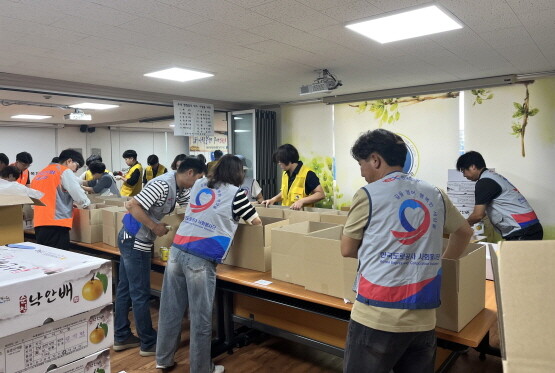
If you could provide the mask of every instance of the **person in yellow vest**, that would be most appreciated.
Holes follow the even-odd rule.
[[[59,154],[59,164],[50,164],[36,175],[31,184],[31,188],[45,193],[41,200],[46,206],[34,206],[34,223],[37,243],[61,249],[69,249],[70,245],[69,232],[72,226],[73,218],[73,203],[85,209],[90,203],[74,173],[85,164],[81,153],[72,149],[66,149]]]
[[[82,185],[83,185],[87,186],[90,181],[94,180],[93,174],[92,174],[90,169],[90,165],[95,162],[99,162],[102,163],[103,161],[102,157],[97,154],[93,154],[87,158],[85,162],[87,169],[87,171],[82,174],[81,174],[80,178],[82,181]],[[107,169],[106,168],[105,173],[111,174],[111,172]]]
[[[32,163],[33,159],[30,153],[24,151],[16,155],[16,162],[10,165],[17,167],[21,173],[19,177],[16,181],[21,184],[27,186],[31,183],[30,174],[28,169]]]
[[[289,206],[294,210],[300,210],[304,207],[308,207],[312,206],[317,202],[325,198],[325,193],[316,174],[302,163],[299,159],[299,154],[296,148],[290,144],[284,144],[279,147],[273,155],[273,159],[280,167],[283,170],[281,192],[269,200],[265,200],[261,203],[267,206],[281,201],[283,206]]]
[[[129,169],[124,176],[116,176],[116,180],[123,180],[123,184],[120,192],[121,196],[134,196],[138,194],[142,189],[142,184],[141,182],[143,169],[141,164],[137,160],[137,155],[136,151],[132,150],[126,150],[122,156],[129,167]]]
[[[146,167],[145,172],[143,178],[143,185],[147,183],[154,178],[163,174],[167,172],[167,170],[165,166],[159,164],[159,159],[154,153],[147,158],[147,162],[148,166]]]

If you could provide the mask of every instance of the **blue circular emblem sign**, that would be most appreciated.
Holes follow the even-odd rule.
[[[403,169],[403,173],[404,172],[410,175],[416,175],[418,170],[419,164],[419,154],[416,146],[412,140],[405,135],[399,133],[395,133],[403,139],[407,146],[408,151],[407,154]]]

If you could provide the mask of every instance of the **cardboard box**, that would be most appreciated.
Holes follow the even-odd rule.
[[[494,280],[494,277],[492,263],[491,255],[490,253],[492,249],[496,252],[500,249],[498,244],[489,243],[487,244],[486,245],[486,279],[489,280]]]
[[[231,246],[223,263],[235,266],[254,270],[264,272],[271,270],[271,243],[272,229],[284,226],[288,224],[288,220],[278,218],[264,217],[259,217],[262,221],[262,225],[254,226],[241,222],[238,227]]]
[[[442,259],[442,271],[441,304],[436,313],[437,319],[437,326],[446,329],[458,332],[466,326],[485,306],[485,275],[486,271],[485,262],[485,244],[469,244],[460,258],[456,260],[450,259]],[[444,239],[444,251],[448,241]]]
[[[38,200],[26,196],[8,195],[0,195],[0,245],[21,242],[24,240],[23,224],[23,205],[27,205],[31,204],[43,206],[45,205]]]
[[[3,265],[0,274],[0,338],[27,329],[39,326],[49,319],[59,320],[112,302],[112,269],[111,262],[107,260],[40,245],[24,241],[23,245],[30,248],[28,249],[0,246],[0,261]]]
[[[475,201],[475,197],[474,193],[460,194],[448,193],[448,196],[454,205],[461,205],[470,207],[471,205],[473,208]]]
[[[102,216],[103,208],[107,206],[104,204],[91,204],[87,209],[75,208],[73,210],[73,227],[82,227],[90,225],[100,225],[103,223],[102,220],[103,214]]]
[[[503,369],[504,373],[517,373],[524,372],[528,373],[551,372],[555,364],[555,357],[552,352],[555,347],[555,341],[552,337],[555,333],[555,320],[552,316],[555,310],[555,301],[552,295],[553,293],[555,258],[552,254],[555,250],[555,241],[551,240],[541,241],[503,241],[499,243],[499,250],[496,252],[490,248],[496,290]]]
[[[164,236],[156,238],[154,242],[154,249],[155,257],[159,257],[159,251],[160,247],[166,247],[170,248],[173,242],[174,237],[181,223],[184,219],[185,214],[180,214],[172,213],[174,214],[167,215],[160,221],[168,226],[172,226],[168,233]]]
[[[275,218],[282,219],[284,218],[284,214],[283,209],[273,208],[269,208],[262,206],[258,205],[260,206],[255,208],[260,218],[261,217],[270,217]]]
[[[348,214],[347,213],[343,211],[339,211],[339,214],[335,215],[329,214],[321,214],[320,217],[320,221],[326,223],[330,223],[340,225],[345,225],[347,218]]]
[[[323,208],[311,207],[306,207],[302,209],[304,210],[303,211],[313,212],[317,212],[321,214],[327,214],[336,215],[338,212],[338,210],[332,209]]]
[[[475,182],[466,180],[467,181],[448,181],[447,184],[447,193],[471,193],[473,194],[475,190]]]
[[[80,227],[81,226],[73,227],[70,231],[70,240],[79,242],[88,243],[92,243],[103,242],[103,225],[88,225]]]
[[[303,211],[297,210],[285,209],[284,212],[284,218],[288,220],[290,224],[294,224],[307,221],[320,222],[320,213],[318,212]]]
[[[102,242],[108,245],[115,247],[117,247],[117,238],[119,231],[116,231],[116,230],[115,226],[102,225]]]
[[[353,284],[355,280],[358,264],[358,260],[353,258],[344,258],[341,254],[340,246],[343,226],[337,226],[314,232],[302,238],[304,242],[304,265],[306,273],[304,287],[309,290],[354,301],[355,295],[352,290]]]
[[[107,373],[111,373],[110,356],[110,349],[106,349],[101,351],[97,352],[83,358],[54,369],[52,370],[48,370],[48,373],[96,373],[100,372]]]
[[[106,225],[113,226],[115,229],[117,222],[117,213],[120,212],[128,212],[125,208],[117,206],[109,206],[111,207],[106,207],[101,209],[101,224]]]
[[[305,276],[307,269],[304,264],[304,255],[305,243],[302,238],[310,233],[329,228],[335,227],[337,225],[326,223],[308,221],[304,222],[288,225],[273,229],[271,239],[272,244],[271,257],[272,278],[304,286],[305,282]]]
[[[11,335],[0,339],[0,373],[45,373],[50,366],[62,367],[79,359],[109,348],[113,345],[114,329],[112,303],[101,307]]]

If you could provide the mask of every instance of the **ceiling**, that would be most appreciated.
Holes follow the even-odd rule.
[[[342,94],[510,74],[555,70],[555,0],[439,0],[438,3],[455,15],[464,25],[464,29],[382,45],[346,29],[345,23],[429,2],[421,0],[66,0],[1,0],[0,7],[0,71],[10,73],[145,91],[258,105],[293,101],[308,98],[297,94],[300,86],[316,79],[315,69],[328,68],[345,84],[333,93]],[[183,83],[147,78],[143,74],[174,66],[212,72],[213,78]]]

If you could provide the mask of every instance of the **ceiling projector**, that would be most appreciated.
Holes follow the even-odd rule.
[[[66,114],[64,115],[64,119],[69,120],[84,120],[88,121],[92,120],[92,116],[93,115],[84,113],[82,110],[77,109],[72,113]]]
[[[326,69],[317,70],[319,75],[312,84],[300,86],[300,95],[303,95],[319,93],[328,93],[342,85],[341,81],[336,79],[337,78]]]

